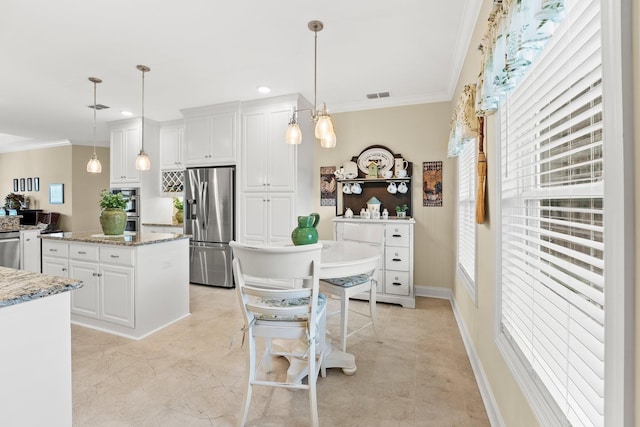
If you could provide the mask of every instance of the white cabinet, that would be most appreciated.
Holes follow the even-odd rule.
[[[141,120],[138,119],[116,122],[111,127],[110,166],[110,178],[111,184],[136,184],[140,182],[140,173],[135,167],[135,160],[140,151],[141,143]]]
[[[175,226],[147,225],[143,225],[141,231],[151,233],[164,233],[183,234],[183,226]]]
[[[21,230],[20,233],[21,269],[32,272],[41,273],[41,244],[38,236],[40,233],[40,229],[34,229],[32,230]]]
[[[297,109],[310,107],[308,103],[298,95],[293,95],[242,103],[241,148],[241,160],[238,165],[240,200],[239,229],[240,241],[247,243],[266,244],[290,239],[291,232],[297,225],[296,216],[301,215],[308,215],[312,208],[312,183],[313,145],[315,140],[310,117],[305,120],[304,114],[299,114],[299,122],[303,132],[307,137],[302,145],[289,145],[285,143],[284,137],[292,112]]]
[[[378,275],[377,301],[398,304],[410,308],[415,308],[415,298],[413,282],[414,219],[400,220],[349,219],[342,217],[333,218],[334,226],[334,238],[341,241],[345,223],[357,224],[367,224],[368,227],[375,226],[384,228],[385,240],[383,263]],[[364,293],[355,298],[368,298]]]
[[[134,262],[135,258],[133,249],[127,248],[60,242],[55,242],[44,240],[43,245],[43,273],[48,274],[74,278],[83,281],[83,286],[71,292],[71,314],[133,328],[135,324],[134,307],[133,303],[134,295]]]
[[[227,164],[232,164],[236,162],[238,125],[239,103],[235,102],[220,105],[182,110],[184,118],[184,147],[183,158],[185,166],[207,166]]]
[[[243,111],[242,128],[242,179],[244,191],[294,191],[296,180],[297,145],[289,145],[284,142],[284,137],[293,108],[290,104],[283,103]]]
[[[184,125],[181,123],[178,124],[164,125],[160,128],[160,166],[161,170],[180,170],[184,169],[183,158],[183,141]]]
[[[250,244],[266,244],[281,241],[289,241],[295,222],[294,209],[295,199],[293,193],[245,193],[242,197],[241,209],[245,214],[240,216],[241,220],[241,227],[243,230],[243,242]]]

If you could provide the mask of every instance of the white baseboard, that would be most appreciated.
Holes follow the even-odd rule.
[[[450,288],[441,287],[423,286],[419,286],[414,284],[414,290],[415,296],[422,297],[434,298],[452,300],[452,293]]]
[[[498,427],[504,427],[505,425],[500,413],[497,403],[493,394],[489,383],[474,348],[473,343],[469,335],[461,315],[458,310],[454,299],[450,298],[451,306],[471,364],[481,396],[483,400],[491,426]]]

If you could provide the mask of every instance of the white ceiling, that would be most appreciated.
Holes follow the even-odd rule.
[[[477,0],[315,0],[179,0],[1,0],[0,5],[0,152],[27,148],[34,144],[57,144],[68,140],[73,144],[91,145],[93,136],[93,111],[86,106],[93,104],[93,88],[87,77],[94,76],[104,80],[97,88],[97,101],[111,108],[97,112],[99,145],[108,145],[107,122],[122,119],[121,110],[129,110],[139,117],[141,110],[141,73],[135,68],[138,63],[152,68],[145,78],[145,116],[159,122],[181,118],[180,109],[264,97],[255,90],[260,84],[272,87],[271,96],[299,92],[313,102],[313,33],[306,27],[309,20],[323,20],[324,30],[318,33],[318,61],[317,102],[326,101],[330,112],[338,112],[451,100],[481,3]],[[368,100],[365,94],[390,91],[390,98]]]

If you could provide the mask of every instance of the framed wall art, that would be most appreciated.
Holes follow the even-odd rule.
[[[64,184],[49,184],[49,204],[64,204]]]
[[[40,188],[40,182],[39,177],[34,177],[34,191],[39,192]]]
[[[19,191],[19,180],[17,179],[13,179],[13,191],[15,192]]]
[[[20,191],[23,192],[25,191],[25,178],[20,178]]]
[[[26,185],[27,191],[32,191],[32,178],[27,178],[27,187]]]
[[[428,207],[443,207],[442,181],[442,173],[443,161],[432,161],[430,162],[423,162],[423,206]]]
[[[334,173],[336,170],[336,166],[327,166],[323,167],[320,167],[320,193],[321,197],[320,204],[322,206],[335,206],[336,202],[337,181]]]

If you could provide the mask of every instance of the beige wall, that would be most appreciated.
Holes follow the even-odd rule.
[[[84,231],[90,217],[98,218],[99,210],[91,207],[98,202],[91,201],[92,193],[99,194],[101,188],[109,188],[109,150],[105,148],[98,148],[98,156],[103,166],[103,173],[99,175],[94,175],[86,173],[86,164],[92,152],[92,148],[81,146],[67,146],[0,154],[0,196],[2,203],[7,194],[13,191],[13,178],[40,177],[40,192],[23,192],[31,201],[30,208],[62,213],[58,226],[65,231]],[[49,186],[53,183],[64,183],[64,204],[49,204]]]
[[[304,135],[303,144],[314,144],[314,210],[320,214],[319,236],[325,239],[333,238],[331,218],[335,217],[335,207],[320,207],[319,167],[324,166],[338,166],[349,160],[370,145],[383,145],[413,163],[414,175],[412,192],[415,223],[415,255],[414,282],[418,285],[452,288],[453,282],[455,243],[454,215],[455,209],[455,161],[446,158],[450,115],[449,102],[351,112],[332,115],[338,139],[336,149],[322,149],[312,136]],[[423,207],[421,173],[422,161],[443,161],[443,207]]]
[[[497,196],[491,189],[495,178],[494,166],[497,161],[493,150],[494,132],[494,120],[490,118],[487,121],[487,137],[485,143],[488,159],[488,205],[489,211],[488,222],[477,227],[477,305],[472,301],[464,285],[456,279],[454,289],[454,300],[472,340],[474,348],[488,380],[503,419],[506,426],[538,426],[538,422],[505,363],[494,342],[495,275],[494,266],[495,260],[493,231],[491,225],[492,208]],[[484,0],[474,35],[460,78],[454,99],[456,99],[464,84],[475,82],[480,62],[479,53],[475,48],[479,43],[491,6],[491,0]],[[640,315],[636,308],[635,325],[636,347],[635,380],[636,402],[640,394]],[[634,76],[635,112],[640,111],[640,47],[637,43],[634,47]],[[640,232],[640,218],[636,214],[636,307],[640,306],[640,287],[637,282],[640,275]],[[640,211],[640,150],[636,150],[635,158],[636,212]],[[634,2],[634,41],[640,40],[640,11],[637,6],[638,2]],[[635,147],[640,147],[640,127],[635,128]],[[636,405],[635,425],[640,427],[640,405]]]

